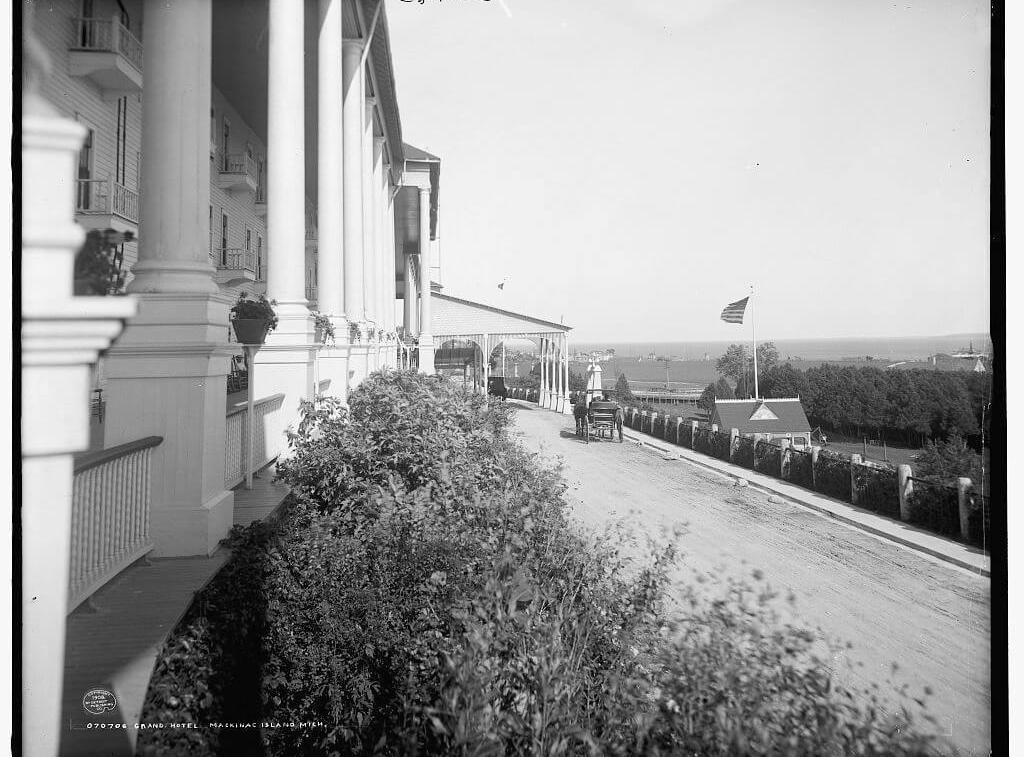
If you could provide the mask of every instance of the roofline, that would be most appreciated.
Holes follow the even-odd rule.
[[[485,304],[472,301],[437,292],[433,292],[431,296],[434,298],[446,299],[451,301],[478,307],[504,315],[520,318],[553,327],[567,332],[572,330],[572,327],[562,324],[558,324],[531,316],[506,310]]]
[[[391,158],[391,173],[395,184],[401,183],[401,171],[405,164],[404,145],[390,43],[390,30],[384,1],[380,0],[377,26],[370,41],[370,53],[366,67],[374,86],[374,94],[380,106],[381,119]],[[361,32],[364,37],[369,31],[368,27],[369,21],[363,7],[363,3],[356,3],[357,19],[362,28]]]

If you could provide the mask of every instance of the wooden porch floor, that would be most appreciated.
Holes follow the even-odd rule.
[[[193,596],[220,570],[231,552],[221,547],[211,557],[159,558],[139,562],[126,569],[68,617],[65,656],[65,672],[60,756],[65,757],[132,757],[139,718],[158,650],[191,603]],[[288,488],[272,482],[275,470],[272,464],[253,479],[253,490],[235,487],[234,523],[244,525],[270,515],[283,501]],[[102,716],[86,715],[81,705],[83,695],[92,688],[103,688],[115,694],[118,708]],[[96,729],[99,723],[128,725],[127,729]]]

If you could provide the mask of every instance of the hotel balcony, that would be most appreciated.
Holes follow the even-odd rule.
[[[250,192],[256,194],[258,185],[256,161],[251,157],[243,153],[231,153],[223,156],[219,163],[218,186],[222,189],[231,192]]]
[[[78,18],[75,42],[69,50],[69,73],[74,76],[88,77],[104,91],[104,97],[114,97],[129,93],[137,93],[142,91],[143,44],[115,17],[106,19],[94,18]]]
[[[216,269],[214,279],[219,285],[234,286],[249,282],[254,282],[260,279],[259,263],[255,251],[235,248],[222,248],[211,251],[211,259]]]
[[[318,248],[318,233],[316,228],[307,228],[305,232],[305,248],[307,252],[316,253]]]
[[[76,219],[80,225],[88,229],[113,229],[120,232],[128,231],[137,232],[139,219],[139,193],[109,179],[77,180],[76,197]]]
[[[265,218],[267,213],[266,190],[265,186],[258,186],[255,195],[255,202],[254,209],[257,216]]]

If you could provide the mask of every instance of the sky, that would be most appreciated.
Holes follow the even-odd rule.
[[[721,308],[754,289],[758,338],[924,335],[988,331],[989,285],[988,261],[990,28],[983,2],[840,0],[686,0],[648,0],[636,4],[604,0],[386,0],[404,139],[441,157],[440,265],[445,292],[572,325],[575,341],[734,339],[749,329],[720,321]]]

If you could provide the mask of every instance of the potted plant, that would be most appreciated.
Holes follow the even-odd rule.
[[[131,231],[118,232],[113,229],[98,230],[94,229],[87,232],[85,242],[75,257],[73,294],[78,295],[102,296],[122,294],[124,289],[125,275],[122,270],[123,258],[116,248],[122,244],[136,239]]]
[[[349,322],[349,341],[354,344],[361,342],[361,330],[359,324],[355,322]]]
[[[241,292],[237,301],[231,310],[231,318],[237,340],[243,344],[263,344],[267,334],[277,326],[278,320],[272,306],[277,302],[268,300],[265,295],[261,295],[257,298],[251,299],[246,292]]]
[[[334,327],[328,316],[313,310],[315,333],[315,342],[323,344],[334,344],[335,340],[335,332]]]

